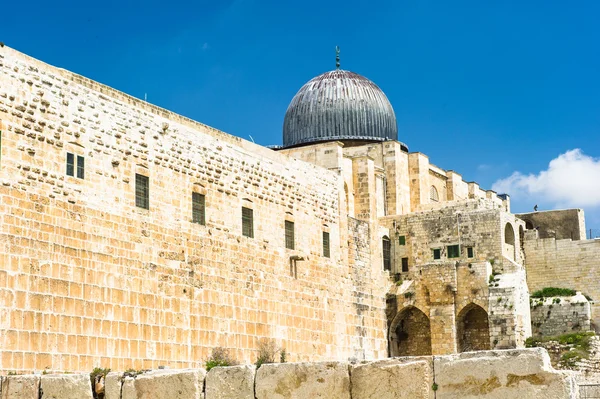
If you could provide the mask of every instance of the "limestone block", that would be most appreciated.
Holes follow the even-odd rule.
[[[38,399],[40,383],[40,376],[36,375],[21,375],[17,376],[13,376],[3,377],[2,381],[1,398],[4,399]]]
[[[300,399],[311,398],[350,399],[350,382],[348,364],[340,362],[320,362],[316,363],[302,363],[268,364],[262,365],[256,372],[255,391],[256,399]]]
[[[43,375],[41,378],[41,391],[42,389],[44,399],[93,399],[90,377],[89,374],[56,374],[54,375]]]
[[[121,399],[200,399],[203,395],[203,390],[204,380],[206,373],[204,369],[182,369],[180,370],[158,370],[138,375],[135,379],[125,378],[122,391]]]
[[[241,365],[243,366],[223,367],[216,367],[211,369],[206,375],[205,392],[205,399],[226,399],[230,398],[243,399],[254,399],[254,380],[256,369],[254,365]]]
[[[576,399],[576,387],[571,378],[567,373],[554,370],[551,365],[549,356],[545,349],[539,348],[532,349],[471,352],[454,355],[435,357],[434,361],[435,379],[437,386],[436,399],[467,399],[471,398],[484,399]]]
[[[424,358],[397,358],[356,365],[351,367],[351,386],[353,399],[428,399],[433,398],[432,386],[433,382],[432,362],[431,357]]]
[[[116,372],[111,372],[106,375],[105,380],[105,399],[121,399],[121,386],[123,379],[122,373]]]

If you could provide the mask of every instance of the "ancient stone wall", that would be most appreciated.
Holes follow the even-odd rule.
[[[558,240],[564,239],[581,240],[586,240],[585,221],[583,209],[568,209],[566,210],[555,210],[534,212],[530,213],[516,215],[527,223],[526,229],[537,229],[539,238],[554,238]]]
[[[141,373],[109,373],[102,384],[95,384],[96,392],[104,392],[106,399],[211,399],[227,398],[252,399],[295,399],[316,398],[339,399],[472,399],[577,399],[577,387],[571,375],[552,368],[547,352],[540,348],[523,350],[474,352],[457,355],[428,357],[396,358],[371,362],[350,363],[336,362],[265,364],[257,370],[252,366],[216,367],[206,373],[203,369],[173,370],[160,370]],[[91,398],[91,385],[88,375],[2,376],[2,397],[74,399]],[[44,388],[43,395],[36,388]]]
[[[557,240],[553,238],[537,239],[537,231],[526,231],[524,244],[525,264],[527,271],[527,280],[531,293],[546,287],[556,287],[573,289],[587,295],[592,298],[592,319],[596,325],[600,325],[600,313],[597,302],[600,298],[600,285],[596,282],[600,281],[600,240],[583,240],[573,241],[569,239]]]
[[[557,336],[569,333],[581,331],[590,331],[591,327],[591,308],[589,302],[580,292],[579,294],[571,297],[532,298],[531,305],[531,311],[532,331],[534,336]]]
[[[339,218],[344,205],[343,182],[337,173],[293,159],[174,114],[64,70],[54,68],[5,47],[0,49],[0,129],[2,133],[0,165],[0,328],[1,368],[5,370],[84,370],[99,366],[117,369],[198,366],[215,346],[227,347],[240,360],[255,361],[257,339],[270,336],[287,349],[290,360],[345,358],[352,357],[375,358],[386,357],[385,318],[385,274],[377,267],[366,273],[353,273],[354,262],[348,261],[348,234],[346,218]],[[149,177],[149,210],[136,206],[136,174]],[[205,195],[205,224],[192,223],[192,192]],[[84,178],[66,175],[68,153],[75,154],[75,168],[82,166],[77,156],[84,157]],[[242,206],[253,210],[253,238],[242,235]],[[294,249],[285,249],[285,220],[294,222]],[[329,232],[330,258],[323,255],[323,231]]]

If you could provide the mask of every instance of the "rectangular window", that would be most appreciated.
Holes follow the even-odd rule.
[[[452,246],[447,246],[447,250],[448,258],[456,258],[460,257],[460,249],[459,245],[450,245]]]
[[[205,196],[199,193],[193,192],[192,195],[192,222],[200,224],[205,226]]]
[[[75,164],[74,154],[70,153],[67,153],[67,157],[66,174],[69,176],[74,176]]]
[[[77,156],[77,178],[82,179],[84,179],[84,157],[82,156]]]
[[[253,230],[253,210],[249,208],[243,207],[242,208],[242,234],[247,237],[252,238],[254,237]]]
[[[386,237],[384,237],[382,241],[383,251],[383,264],[384,270],[390,271],[391,269],[391,241]]]
[[[437,248],[439,249],[433,249],[433,258],[434,260],[438,260],[441,259],[441,249]]]
[[[76,156],[72,153],[67,153],[66,175],[76,177],[80,179],[84,179],[84,157],[78,155]]]
[[[329,258],[330,256],[330,237],[329,232],[323,232],[323,256]]]
[[[149,177],[139,174],[135,174],[135,186],[136,206],[145,209],[149,209]]]
[[[292,249],[292,251],[295,247],[294,226],[294,222],[288,221],[286,219],[285,224],[285,245],[287,249]]]
[[[467,254],[468,258],[473,258],[474,256],[474,251],[473,247],[467,247]]]
[[[406,245],[406,237],[404,236],[399,236],[399,245]]]
[[[402,272],[408,272],[408,258],[404,257],[406,258],[402,258]]]

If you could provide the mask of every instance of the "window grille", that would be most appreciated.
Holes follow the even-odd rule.
[[[77,178],[82,179],[84,179],[84,157],[82,156],[77,156]]]
[[[430,200],[434,202],[439,202],[439,197],[438,192],[435,186],[431,186],[430,189]]]
[[[402,258],[402,272],[408,272],[409,270],[408,262],[408,258],[406,257],[404,258]]]
[[[448,246],[447,249],[448,258],[456,258],[460,257],[460,249],[459,245],[450,245],[452,246]]]
[[[330,236],[329,232],[323,232],[323,256],[329,258],[330,256]]]
[[[254,237],[253,230],[253,210],[249,208],[243,207],[242,208],[242,234],[247,237],[252,238]]]
[[[285,245],[287,249],[292,249],[292,251],[295,247],[294,226],[294,222],[288,221],[286,219],[285,224]]]
[[[205,196],[199,193],[193,192],[192,195],[192,222],[200,224],[205,226]]]
[[[391,243],[388,237],[383,237],[382,241],[383,251],[383,264],[384,270],[391,270]]]
[[[136,206],[145,209],[149,209],[149,177],[139,174],[135,174],[135,184]]]
[[[74,176],[75,163],[75,159],[74,154],[70,153],[67,153],[67,159],[66,170],[66,174],[69,176]]]
[[[66,174],[69,176],[76,177],[80,179],[84,179],[84,157],[78,155],[76,156],[72,153],[67,153],[66,162]]]

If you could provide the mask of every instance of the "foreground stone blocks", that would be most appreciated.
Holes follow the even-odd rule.
[[[347,363],[337,362],[320,362],[314,363],[267,364],[261,366],[256,373],[255,394],[257,399],[297,399],[316,398],[339,399],[350,399],[350,381]]]
[[[568,374],[553,369],[547,352],[539,347],[534,349],[496,351],[474,352],[438,357],[434,358],[435,380],[437,386],[436,399],[467,399],[471,398],[500,399],[576,399],[576,387]]]
[[[22,375],[18,376],[14,376],[2,377],[1,399],[38,399],[40,384],[40,376],[36,375]]]
[[[433,382],[432,357],[423,357],[421,358],[399,358],[379,361],[351,366],[351,373],[352,399],[428,399],[433,398],[432,386]]]
[[[255,366],[249,365],[225,367],[217,367],[213,368],[207,373],[205,383],[205,399],[226,399],[230,398],[243,399],[254,399],[254,382],[256,370]]]
[[[144,373],[137,376],[135,378],[127,377],[123,380],[123,384],[121,392],[121,399],[199,399],[203,398],[203,390],[204,380],[206,373],[204,369],[184,369],[180,370],[160,370]],[[114,391],[112,385],[110,391]]]
[[[58,374],[54,375],[43,375],[41,378],[41,389],[42,393],[41,398],[46,399],[92,399],[91,383],[89,374]]]

